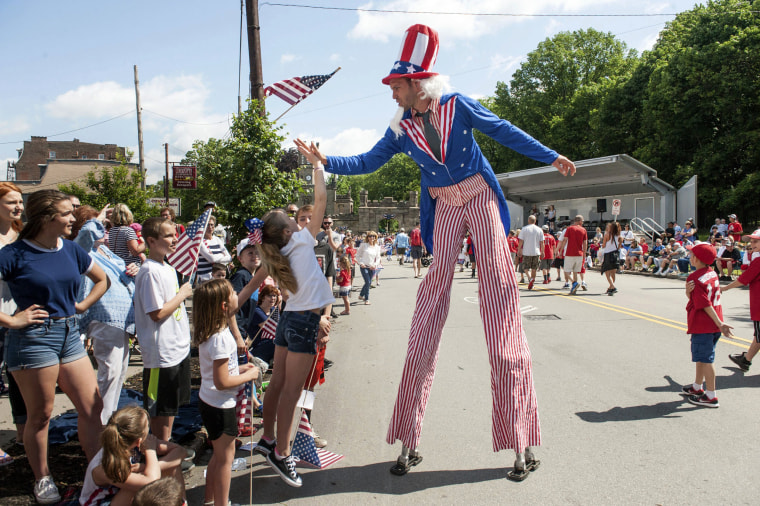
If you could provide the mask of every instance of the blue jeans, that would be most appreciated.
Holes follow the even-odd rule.
[[[365,300],[369,300],[369,296],[371,281],[374,275],[374,269],[366,267],[360,267],[361,273],[364,280],[364,284],[360,292],[360,296],[365,298]]]

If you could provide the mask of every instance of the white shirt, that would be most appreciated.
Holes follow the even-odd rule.
[[[541,242],[543,241],[544,235],[542,229],[534,224],[530,224],[522,228],[519,235],[519,239],[523,241],[523,248],[522,252],[523,256],[539,256],[541,253]]]
[[[316,241],[307,228],[305,228],[292,235],[290,241],[279,251],[288,258],[290,266],[298,285],[298,290],[287,299],[286,311],[302,311],[322,308],[334,302],[333,294],[314,253],[314,248]]]
[[[365,265],[370,268],[373,269],[377,268],[380,263],[381,251],[379,244],[372,246],[367,242],[363,242],[360,246],[357,252],[357,263]]]
[[[199,356],[200,370],[202,379],[199,394],[200,398],[207,404],[220,409],[229,408],[234,408],[236,404],[236,397],[239,387],[235,387],[228,389],[219,390],[214,386],[213,371],[214,360],[228,359],[227,367],[229,376],[238,376],[239,372],[236,342],[229,329],[225,328],[218,333],[214,334],[207,340],[199,345]]]
[[[144,368],[167,368],[179,364],[190,353],[190,329],[184,302],[170,315],[157,323],[147,314],[160,309],[180,291],[175,269],[168,264],[148,259],[142,266],[136,277],[134,299],[136,331],[140,344]]]

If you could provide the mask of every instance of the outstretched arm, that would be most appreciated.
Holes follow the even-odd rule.
[[[313,216],[319,218],[310,222],[306,227],[314,238],[319,233],[326,208],[326,189],[324,175],[324,165],[322,161],[325,157],[319,150],[315,143],[308,145],[300,139],[296,139],[295,143],[298,149],[307,159],[314,169],[314,199]]]

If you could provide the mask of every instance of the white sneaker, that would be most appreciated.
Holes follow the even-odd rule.
[[[34,488],[34,495],[38,504],[51,504],[59,502],[61,499],[57,486],[55,484],[52,476],[48,475],[36,482]]]

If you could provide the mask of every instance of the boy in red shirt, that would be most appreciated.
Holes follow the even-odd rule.
[[[750,315],[754,328],[754,340],[751,344],[748,351],[740,354],[729,355],[729,358],[744,372],[748,372],[752,362],[751,361],[760,349],[760,255],[755,256],[756,252],[760,251],[760,228],[752,234],[744,236],[743,241],[749,241],[751,248],[747,249],[746,254],[749,258],[749,267],[735,280],[723,289],[727,290],[742,286],[749,285],[750,303]]]
[[[691,336],[692,361],[696,363],[696,378],[694,383],[683,387],[682,392],[690,403],[712,408],[720,407],[716,394],[714,360],[716,345],[722,333],[731,338],[731,327],[722,321],[721,291],[718,275],[709,266],[714,262],[717,255],[716,251],[709,243],[698,243],[691,248],[690,264],[697,269],[688,276],[686,286],[686,294],[689,299],[687,306],[687,331]],[[701,389],[704,380],[706,389]]]
[[[544,233],[544,256],[541,262],[541,266],[544,279],[542,284],[549,284],[551,281],[551,274],[550,270],[554,259],[554,250],[557,244],[555,238],[550,234],[548,225],[543,225],[542,229]]]

